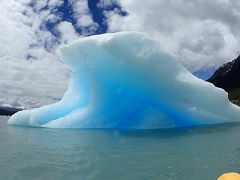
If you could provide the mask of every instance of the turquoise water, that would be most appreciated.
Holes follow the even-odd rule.
[[[58,129],[36,128],[16,127],[7,125],[7,117],[0,116],[0,179],[8,180],[9,179],[25,180],[32,179],[42,179],[46,180],[51,179],[74,179],[93,179],[102,180],[122,179],[126,180],[143,179],[178,180],[212,180],[224,172],[229,172],[231,171],[240,172],[240,125],[237,124],[175,130],[153,131],[122,132],[111,130],[100,130]]]

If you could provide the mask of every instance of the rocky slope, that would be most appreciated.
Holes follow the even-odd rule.
[[[236,59],[231,62],[229,62],[225,64],[215,71],[215,72],[207,81],[211,82],[212,83],[216,86],[225,89],[229,94],[229,99],[234,103],[238,105],[240,105],[240,57],[239,55]]]

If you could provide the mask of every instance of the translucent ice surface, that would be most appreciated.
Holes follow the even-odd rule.
[[[30,110],[21,111],[12,116],[8,122],[9,124],[14,125],[57,128],[105,128],[128,129],[148,129],[171,128],[198,125],[240,121],[240,108],[234,105],[228,100],[226,92],[209,83],[197,78],[184,68],[175,57],[168,53],[163,51],[158,43],[144,34],[136,32],[121,32],[116,33],[97,35],[80,39],[67,46],[64,46],[59,49],[59,54],[63,62],[68,65],[72,72],[71,75],[68,89],[61,101],[54,104]]]

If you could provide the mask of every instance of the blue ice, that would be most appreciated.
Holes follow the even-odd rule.
[[[171,128],[239,121],[240,119],[240,108],[229,102],[226,92],[222,89],[217,88],[213,85],[198,78],[193,75],[178,62],[177,58],[162,49],[158,43],[150,38],[145,34],[137,32],[118,32],[81,38],[69,45],[64,46],[59,49],[59,55],[63,62],[68,65],[71,71],[71,75],[68,89],[61,100],[57,103],[30,110],[21,111],[12,116],[8,122],[11,125],[57,128],[105,128],[128,129],[150,129]]]

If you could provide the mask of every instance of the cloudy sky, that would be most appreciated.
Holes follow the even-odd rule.
[[[188,69],[193,73],[202,78],[206,78],[218,67],[224,63],[237,57],[240,51],[240,0],[157,0],[73,0],[0,0],[1,5],[0,10],[1,14],[0,19],[0,106],[10,106],[26,108],[36,107],[54,102],[60,99],[67,87],[69,72],[67,68],[61,62],[55,53],[57,48],[62,44],[66,44],[77,38],[97,34],[129,30],[146,32],[150,36],[159,42],[162,48],[178,57],[179,61]]]

